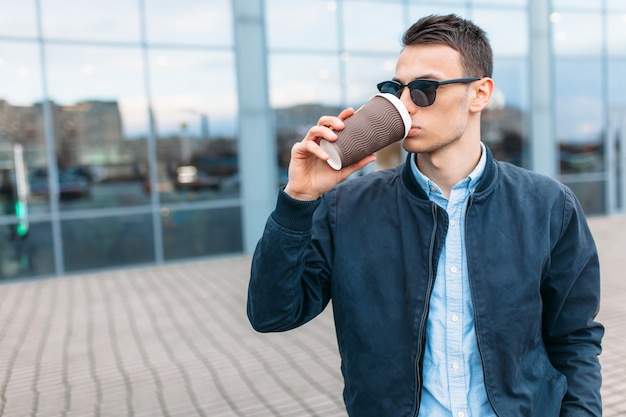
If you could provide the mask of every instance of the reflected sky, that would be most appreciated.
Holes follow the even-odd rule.
[[[303,55],[281,54],[271,54],[269,61],[270,93],[270,103],[272,107],[285,107],[297,104],[316,103],[331,105],[341,105],[341,92],[339,72],[339,62],[336,56],[330,55],[319,55],[311,54]]]
[[[602,16],[598,13],[574,13],[558,12],[551,15],[554,45],[554,50],[556,55],[569,56],[600,56],[603,50],[602,45],[602,37],[603,33]]]
[[[403,19],[403,7],[398,4],[380,4],[369,2],[345,2],[343,16],[343,24],[344,49],[350,51],[361,50],[371,52],[400,52],[402,34],[406,28]]]
[[[265,4],[268,47],[272,50],[280,49],[311,50],[325,50],[338,51],[337,12],[337,3],[333,1],[307,0],[266,0]]]
[[[42,28],[44,37],[63,39],[109,41],[140,42],[140,18],[139,3],[135,1],[121,0],[107,0],[106,2],[98,0],[40,0],[42,17]]]
[[[597,143],[601,140],[602,127],[604,123],[603,114],[603,107],[602,70],[599,60],[562,60],[556,62],[555,66],[556,124],[557,140],[576,143],[590,142]]]
[[[0,42],[0,80],[1,84],[0,93],[0,98],[8,101],[14,105],[28,106],[35,102],[43,100],[43,93],[40,69],[39,48],[36,44],[16,42]]]
[[[210,134],[234,136],[236,128],[234,116],[237,112],[237,95],[235,73],[234,54],[230,52],[191,51],[164,49],[150,50],[150,72],[151,89],[158,134],[179,133],[184,124],[188,133],[199,136],[201,129],[201,117],[208,117]]]
[[[232,9],[230,0],[213,0],[209,1],[195,0],[145,0],[146,23],[147,41],[152,43],[167,44],[202,45],[229,47],[233,46]]]
[[[0,1],[0,36],[25,37],[35,38],[37,34],[36,25],[36,18],[35,3],[32,1]]]

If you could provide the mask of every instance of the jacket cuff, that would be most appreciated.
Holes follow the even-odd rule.
[[[304,232],[311,231],[313,220],[313,214],[320,204],[321,200],[309,201],[301,201],[292,198],[284,192],[284,188],[280,189],[276,207],[271,217],[276,223],[285,228],[293,231]]]

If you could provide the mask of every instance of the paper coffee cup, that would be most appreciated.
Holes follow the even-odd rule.
[[[319,144],[330,157],[327,162],[334,170],[339,170],[343,167],[348,166],[377,151],[395,142],[402,140],[407,136],[411,126],[411,118],[406,108],[396,96],[388,93],[380,93],[374,96],[352,115],[344,121],[345,126],[343,130],[337,131],[337,141],[331,142],[322,139]]]

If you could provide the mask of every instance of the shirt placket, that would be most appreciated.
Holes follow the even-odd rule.
[[[459,186],[452,189],[448,203],[449,226],[446,241],[447,252],[445,269],[446,273],[446,356],[448,360],[448,383],[450,391],[450,405],[454,417],[467,417],[467,394],[465,360],[463,352],[463,331],[464,313],[463,286],[464,268],[462,256],[462,212],[467,194],[467,189],[460,183]]]

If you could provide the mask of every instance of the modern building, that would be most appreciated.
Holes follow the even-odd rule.
[[[0,3],[0,159],[2,212],[0,216],[0,279],[52,276],[73,272],[251,252],[274,205],[277,189],[285,180],[290,148],[322,114],[334,114],[348,106],[358,107],[376,92],[375,83],[392,77],[403,31],[419,17],[429,14],[455,13],[472,19],[487,31],[494,49],[496,94],[483,119],[483,139],[499,158],[553,176],[574,189],[589,216],[626,211],[626,2],[622,0],[134,0],[24,0]],[[400,146],[382,150],[379,165],[365,170],[380,169],[403,160]]]

